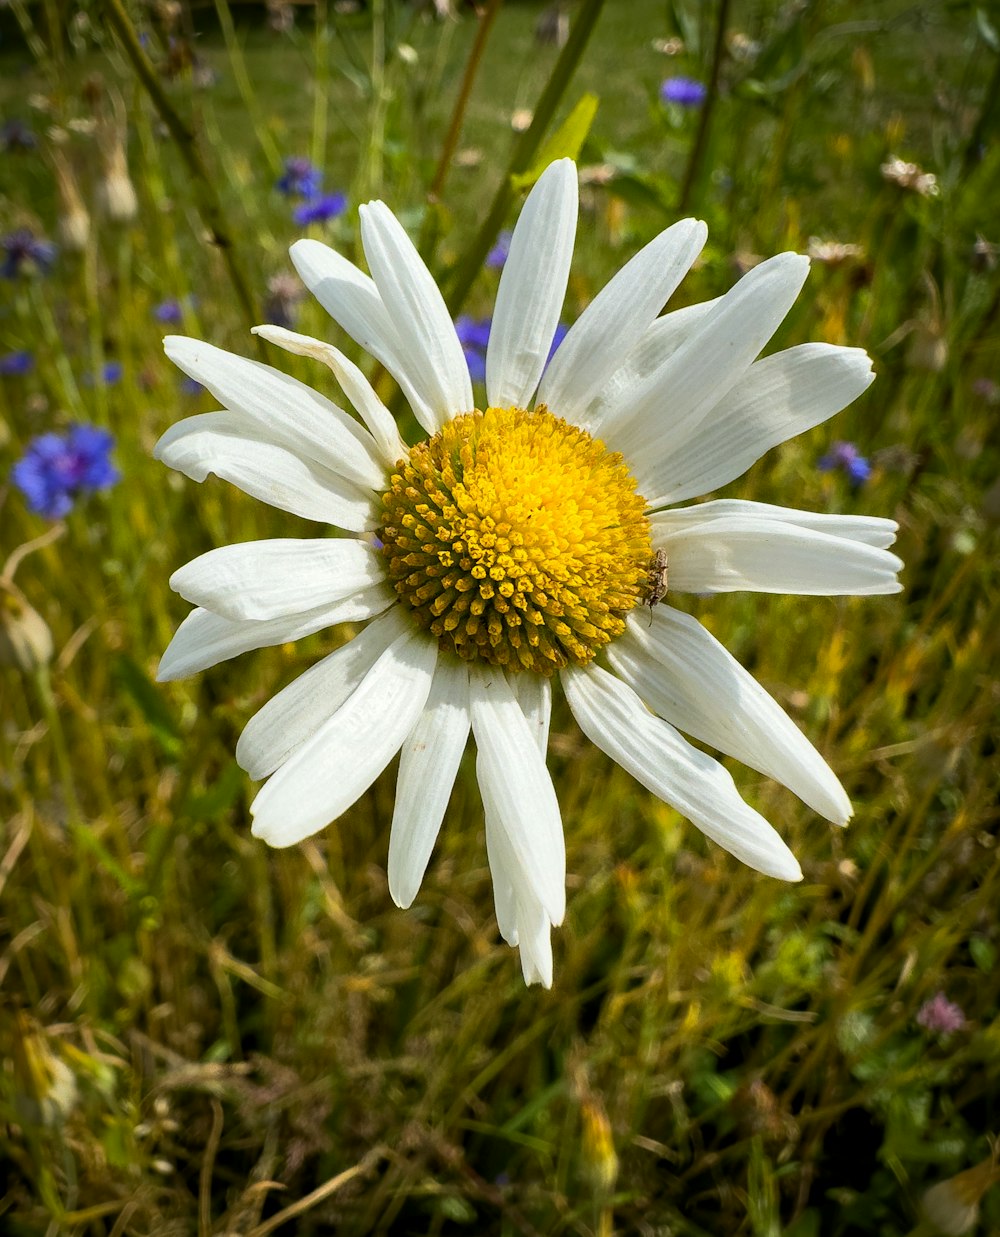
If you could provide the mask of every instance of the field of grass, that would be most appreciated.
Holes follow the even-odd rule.
[[[286,1234],[622,1234],[835,1237],[1000,1231],[995,1139],[1000,1132],[1000,867],[997,848],[1000,459],[1000,40],[986,8],[944,3],[584,0],[564,6],[572,24],[602,10],[556,102],[549,137],[588,91],[600,102],[581,149],[581,225],[563,320],[572,323],[615,269],[684,210],[708,221],[709,243],[670,308],[718,296],[759,258],[790,248],[815,255],[809,282],[768,350],[814,339],[868,349],[878,381],[832,421],[770,452],[723,496],[898,520],[904,591],[892,597],[820,598],[738,593],[680,599],[791,713],[842,779],[856,810],[846,832],[825,823],[784,788],[730,761],[739,789],[793,847],[805,880],[789,886],[745,869],[591,746],[557,698],[548,753],[567,836],[568,917],[554,934],[555,984],[530,988],[497,931],[471,744],[422,890],[408,912],[391,903],[385,874],[394,767],[336,824],[287,851],[250,837],[251,783],[232,756],[241,728],[271,695],[352,633],[341,629],[242,656],[180,683],[157,684],[156,664],[187,608],[166,584],[175,568],[214,546],[272,536],[323,535],[213,478],[199,486],[152,460],[152,445],[173,422],[215,406],[163,357],[161,336],[178,331],[274,364],[340,399],[323,367],[264,346],[247,332],[280,309],[299,331],[336,342],[369,373],[413,442],[418,428],[391,383],[300,290],[281,295],[289,243],[308,233],[362,262],[356,206],[378,196],[394,208],[462,313],[489,315],[498,272],[479,268],[461,307],[457,293],[512,156],[533,165],[510,120],[534,109],[569,57],[535,35],[543,5],[506,0],[487,35],[451,162],[438,166],[480,21],[470,7],[443,23],[398,0],[295,5],[290,29],[270,29],[264,5],[0,4],[0,240],[24,228],[59,248],[3,268],[0,306],[0,1230],[13,1236],[161,1237]],[[53,520],[31,510],[11,471],[37,436],[83,423],[110,431],[119,479]],[[299,226],[276,184],[290,156],[308,157],[349,204],[335,219]],[[708,114],[659,101],[666,76],[711,80]],[[934,1224],[924,1192],[986,1162],[944,1191],[979,1208]],[[851,443],[871,467],[866,478],[818,466],[835,443]],[[895,157],[918,165],[894,180],[882,170]]]

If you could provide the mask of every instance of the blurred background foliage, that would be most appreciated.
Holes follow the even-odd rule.
[[[0,9],[0,690],[0,1157],[0,1226],[10,1234],[523,1233],[832,1235],[991,1231],[1000,1224],[991,1136],[998,1130],[997,713],[1000,342],[1000,46],[994,12],[955,0],[798,0],[429,3],[9,0]],[[711,241],[671,307],[717,296],[761,256],[791,247],[814,257],[809,284],[772,346],[819,338],[869,349],[879,381],[835,421],[773,451],[727,493],[804,508],[897,518],[906,591],[898,598],[719,597],[686,601],[807,730],[845,782],[857,814],[846,833],[826,826],[784,790],[736,768],[739,787],[791,842],[806,878],[786,888],[742,868],[584,743],[565,708],[555,708],[551,761],[566,824],[570,896],[552,991],[527,990],[495,927],[472,759],[468,756],[423,890],[409,913],[391,905],[384,870],[394,779],[387,773],[339,823],[290,852],[272,852],[248,836],[250,786],[231,756],[242,724],[343,631],[231,661],[185,684],[155,685],[156,662],[185,608],[166,586],[170,571],[208,547],[302,528],[214,480],[198,488],[149,458],[165,427],[212,404],[163,360],[160,337],[176,329],[261,358],[248,327],[275,320],[349,346],[291,275],[287,245],[308,233],[359,259],[356,205],[376,195],[393,205],[465,316],[487,318],[498,275],[483,259],[542,160],[566,152],[580,157],[582,220],[564,320],[571,323],[614,269],[682,212],[706,218]],[[53,521],[32,508],[11,472],[38,437],[82,422],[109,431],[118,474]],[[281,355],[278,365],[323,389],[327,378],[306,360]],[[280,189],[290,158],[323,182]]]

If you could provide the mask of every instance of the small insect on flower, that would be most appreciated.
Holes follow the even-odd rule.
[[[650,628],[652,625],[653,611],[655,606],[666,596],[668,589],[668,557],[665,550],[659,548],[656,552],[648,571],[646,589],[641,602],[650,609]]]

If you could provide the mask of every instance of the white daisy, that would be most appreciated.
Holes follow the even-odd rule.
[[[278,693],[247,723],[236,756],[253,779],[268,778],[252,803],[253,833],[275,846],[292,845],[336,820],[401,753],[388,857],[389,892],[401,907],[411,905],[427,867],[470,729],[474,736],[499,929],[520,951],[526,981],[552,984],[551,930],[565,915],[565,851],[559,808],[545,760],[553,681],[559,679],[580,729],[638,780],[746,864],[783,880],[801,879],[798,862],[772,827],[741,799],[726,769],[681,737],[680,730],[780,781],[831,822],[846,823],[851,804],[833,772],[780,707],[696,620],[661,601],[663,550],[670,592],[756,591],[830,595],[895,593],[900,561],[886,550],[897,528],[889,519],[813,514],[743,500],[670,507],[734,480],[768,449],[820,423],[856,398],[872,381],[869,358],[858,349],[808,343],[756,360],[803,287],[808,260],[788,252],[761,263],[717,300],[659,315],[706,240],[705,224],[687,219],[667,229],[631,259],[590,304],[547,364],[568,280],[577,216],[576,168],[565,159],[549,166],[524,203],[500,282],[486,361],[487,409],[476,411],[468,369],[442,294],[400,224],[381,201],[361,208],[361,237],[371,277],[316,240],[300,240],[290,252],[298,273],[338,324],[395,377],[428,438],[410,447],[361,371],[333,346],[277,327],[256,328],[267,341],[326,363],[363,423],[278,370],[184,337],[165,340],[167,355],[218,398],[224,410],[180,421],[157,443],[156,457],[200,482],[211,472],[278,508],[346,530],[346,537],[256,541],[212,550],[174,573],[170,585],[197,607],[181,625],[159,665],[162,680],[185,676],[252,649],[281,644],[338,623],[368,621],[363,631]]]

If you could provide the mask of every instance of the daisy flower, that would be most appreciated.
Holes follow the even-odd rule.
[[[338,623],[367,623],[361,632],[279,692],[247,723],[236,756],[252,779],[268,779],[252,803],[253,834],[278,847],[296,844],[342,815],[399,752],[400,764],[388,852],[389,892],[400,907],[411,905],[426,869],[470,730],[474,738],[498,925],[505,940],[519,947],[525,980],[552,984],[551,930],[565,911],[565,847],[559,808],[545,760],[553,684],[559,682],[582,732],[644,785],[744,863],[781,880],[801,879],[796,859],[771,825],[742,800],[727,769],[681,737],[680,730],[780,781],[831,822],[846,823],[851,803],[828,765],[772,698],[693,617],[668,605],[662,593],[746,591],[824,595],[895,593],[900,561],[886,551],[897,527],[887,519],[810,513],[736,499],[674,506],[734,480],[768,449],[824,421],[858,396],[873,378],[868,357],[856,349],[809,343],[757,360],[804,285],[808,259],[787,252],[757,265],[724,297],[659,315],[706,241],[705,224],[685,219],[653,239],[602,289],[549,360],[569,275],[579,205],[575,165],[564,159],[550,165],[526,199],[500,280],[485,361],[486,409],[476,409],[463,348],[438,287],[399,222],[381,201],[360,208],[361,236],[370,276],[314,239],[298,241],[290,255],[302,280],[342,328],[394,375],[427,438],[409,446],[360,369],[332,345],[273,326],[255,329],[265,340],[328,365],[363,425],[324,396],[280,371],[192,339],[167,337],[166,353],[224,407],[172,426],[155,447],[156,457],[199,482],[212,472],[279,509],[344,530],[343,536],[255,541],[212,550],[173,573],[170,585],[194,606],[163,655],[158,677],[173,680],[253,649],[282,644]]]

